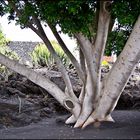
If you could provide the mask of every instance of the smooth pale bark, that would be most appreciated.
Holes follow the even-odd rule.
[[[68,97],[68,94],[71,98],[67,98],[67,99],[63,101],[63,106],[71,112],[72,112],[72,113],[76,119],[79,115],[80,110],[81,112],[81,106],[78,99],[74,93],[73,90],[71,82],[67,73],[64,66],[63,65],[61,61],[57,55],[49,40],[46,35],[38,19],[36,18],[35,18],[37,26],[39,30],[40,31],[32,30],[36,32],[35,33],[39,35],[40,37],[44,42],[46,46],[54,58],[60,71],[62,74],[62,76],[66,85],[66,89],[67,89],[65,93]],[[70,99],[72,98],[72,100]],[[76,102],[73,102],[74,101]]]
[[[105,8],[107,3],[102,1],[100,3],[100,7],[98,23],[97,33],[95,43],[93,49],[93,59],[95,71],[97,72],[96,77],[96,93],[95,102],[97,102],[100,95],[101,81],[101,64],[104,53],[105,48],[107,40],[109,27],[110,23],[110,14]]]
[[[46,35],[38,18],[35,14],[33,17],[32,15],[32,21],[28,21],[26,24],[26,26],[33,30],[44,42],[46,46],[54,58],[56,62],[58,67],[62,74],[62,76],[67,87],[68,92],[64,94],[70,95],[70,97],[74,99],[74,100],[78,102],[78,99],[74,93],[73,90],[71,83],[71,82],[65,68],[62,63],[60,59],[56,53],[52,45]],[[22,12],[16,7],[15,3],[11,2],[13,1],[8,0],[8,4],[15,10],[18,16],[18,17],[22,16]],[[65,105],[67,105],[66,103]]]
[[[82,105],[82,101],[83,102],[85,95],[85,90],[86,78],[87,74],[86,76],[86,69],[85,62],[85,58],[83,53],[80,47],[79,49],[80,63],[80,64],[85,76],[85,80],[82,87],[81,92],[79,96],[79,100]]]
[[[88,74],[86,89],[87,93],[86,92],[84,100],[83,105],[82,112],[76,123],[74,127],[78,127],[83,124],[92,112],[95,107],[96,109],[96,105],[98,101],[99,95],[100,97],[101,79],[101,67],[100,67],[104,51],[107,39],[108,34],[108,30],[110,21],[110,13],[107,12],[105,8],[105,2],[101,1],[100,3],[100,7],[98,23],[97,33],[94,47],[93,48],[92,46],[93,50],[91,48],[89,53],[88,51],[88,57],[91,53],[92,54],[91,58],[93,59],[88,59],[89,62],[90,60],[90,67],[92,67],[92,69],[89,69]],[[94,90],[90,90],[93,88],[94,88]],[[87,69],[89,68],[88,66]],[[93,78],[92,76],[93,74]]]
[[[85,79],[85,75],[78,62],[71,52],[69,50],[64,42],[57,31],[55,27],[50,24],[48,24],[52,31],[58,42],[63,50],[69,58],[73,64],[76,69],[79,76],[83,83],[84,83]]]
[[[83,87],[83,89],[85,93],[81,92],[82,95],[80,95],[80,99],[84,100],[83,101],[82,105],[82,109],[79,113],[80,116],[78,118],[74,118],[72,115],[66,122],[67,124],[69,123],[73,123],[77,121],[78,119],[82,117],[83,120],[83,118],[85,119],[90,115],[93,108],[92,101],[93,103],[93,99],[94,94],[91,93],[94,93],[94,87],[93,83],[94,77],[94,68],[92,64],[92,49],[91,47],[92,45],[88,39],[81,34],[79,33],[80,34],[75,34],[75,38],[76,37],[78,42],[80,45],[80,47],[84,55],[84,57],[86,61],[86,78],[85,87]],[[88,110],[87,108],[88,106]],[[84,117],[83,115],[84,113]],[[89,98],[90,97],[92,98]],[[82,99],[83,98],[85,99]]]
[[[80,61],[80,65],[84,73],[84,76],[86,71],[85,60],[84,55],[80,47],[79,49],[79,55]]]
[[[27,68],[23,65],[20,64],[16,61],[10,59],[6,57],[2,54],[0,54],[0,63],[4,65],[10,69],[26,77],[33,82],[45,89],[54,97],[62,104],[63,104],[63,102],[64,98],[68,98],[67,97],[60,89],[60,88],[48,79],[44,77],[40,74],[36,72],[35,72],[32,70]]]
[[[94,112],[92,114],[87,120],[84,124],[83,127],[85,127],[89,124],[96,121],[102,121],[106,120],[106,117],[113,111],[122,92],[132,72],[135,67],[135,66],[140,59],[140,46],[139,48],[140,42],[140,17],[139,15],[137,22],[136,22],[132,32],[122,52],[118,58],[116,62],[110,72],[105,82],[104,83],[102,90],[102,94],[101,98],[98,103],[98,105]]]
[[[77,121],[75,127],[83,126],[84,127],[93,122],[96,121],[112,120],[110,114],[113,110],[130,75],[136,63],[140,58],[140,50],[138,45],[140,44],[140,17],[134,28],[134,29],[123,51],[110,72],[108,77],[104,83],[100,91],[100,78],[101,74],[100,70],[100,66],[104,50],[107,38],[110,18],[110,16],[106,8],[106,7],[110,2],[101,1],[96,3],[99,4],[100,2],[100,7],[98,25],[97,33],[96,37],[96,41],[92,39],[91,40],[86,37],[81,33],[78,33],[75,35],[80,45],[82,51],[84,55],[86,66],[85,70],[86,74],[85,81],[81,93],[82,98],[78,100],[76,96],[74,95],[71,83],[67,73],[65,69],[46,35],[40,23],[40,21],[37,16],[32,16],[33,18],[31,21],[29,20],[26,25],[34,31],[44,42],[53,56],[62,74],[64,80],[66,84],[68,92],[64,93],[57,87],[49,81],[47,81],[38,75],[39,74],[35,75],[32,71],[27,71],[27,69],[20,69],[24,67],[19,68],[20,71],[17,70],[18,68],[16,63],[13,63],[13,67],[4,57],[0,57],[0,62],[2,61],[4,65],[7,65],[15,71],[20,73],[30,78],[31,80],[44,88],[53,96],[65,107],[73,114],[67,121],[67,123]],[[22,16],[21,12],[16,7],[14,3],[9,0],[7,2],[12,3],[13,9],[18,13],[16,13],[19,17]],[[96,43],[93,45],[93,41]],[[82,109],[80,108],[82,103]],[[47,87],[46,85],[45,81],[47,83]],[[98,10],[97,13],[98,16]]]
[[[63,106],[67,109],[73,114],[75,118],[78,118],[80,110],[81,110],[81,106],[78,99],[74,93],[73,90],[71,83],[71,82],[65,68],[62,63],[60,59],[56,53],[52,45],[46,35],[38,18],[35,14],[33,17],[32,15],[32,21],[28,21],[26,24],[26,26],[33,30],[44,42],[46,46],[54,58],[56,62],[58,67],[62,74],[62,76],[66,85],[68,93],[67,91],[65,94],[67,97],[68,95],[68,98],[64,100],[63,101]],[[16,7],[15,3],[12,2],[8,0],[8,4],[15,10],[18,16],[18,17],[22,16],[22,12]]]
[[[62,74],[62,76],[66,85],[68,93],[67,91],[66,94],[69,94],[75,101],[79,101],[78,100],[75,94],[74,94],[72,85],[69,77],[66,70],[59,57],[56,53],[51,43],[47,37],[44,31],[40,22],[37,17],[34,16],[33,18],[35,23],[36,23],[36,25],[38,29],[36,29],[31,26],[29,26],[43,41],[50,52],[54,58],[59,69]]]
[[[88,116],[92,113],[92,109],[93,110],[95,106],[94,105],[95,102],[94,101],[95,97],[94,99],[95,93],[94,95],[96,88],[94,83],[97,82],[93,80],[95,80],[95,77],[96,73],[93,65],[92,46],[91,42],[84,36],[80,33],[79,34],[75,34],[76,37],[80,45],[82,51],[84,55],[86,63],[86,78],[85,89],[85,93],[82,105],[82,109],[78,118],[77,121],[78,122],[82,120],[86,120]]]
[[[0,62],[3,66],[4,65],[10,69],[26,77],[33,82],[46,90],[50,94],[63,106],[67,109],[73,114],[74,114],[76,118],[79,114],[77,114],[77,109],[79,113],[79,111],[81,108],[79,103],[74,100],[70,97],[65,94],[58,86],[45,77],[38,73],[28,68],[23,65],[20,64],[16,61],[10,59],[6,57],[2,54],[0,54]],[[73,103],[73,107],[71,109],[71,107]],[[67,102],[70,101],[72,102]]]
[[[85,60],[84,55],[80,47],[79,49],[80,63],[80,64],[85,76],[85,80],[82,86],[81,92],[79,96],[79,101],[82,105],[85,96],[85,92],[86,78],[87,80],[86,75],[86,71]],[[77,117],[76,119],[74,115],[70,116],[65,122],[67,124],[75,123],[77,121]]]

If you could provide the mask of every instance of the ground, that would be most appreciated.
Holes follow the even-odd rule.
[[[66,118],[70,115],[64,108],[60,106],[60,104],[43,89],[34,84],[26,78],[16,73],[12,73],[8,78],[8,82],[1,77],[0,84],[0,138],[5,139],[11,138],[16,139],[33,138],[31,139],[38,138],[44,138],[48,139],[57,138],[61,139],[74,138],[84,139],[95,138],[140,138],[140,93],[139,95],[140,89],[140,82],[138,78],[140,73],[140,69],[136,68],[135,72],[129,81],[123,93],[115,110],[112,115],[116,122],[117,123],[102,123],[98,128],[92,125],[91,125],[84,130],[72,128],[72,125],[65,125],[64,122]],[[51,69],[46,74],[46,69],[36,69],[36,71],[40,72],[44,75],[48,77],[54,82],[63,90],[65,89],[65,85],[62,79],[61,74],[56,68],[55,71]],[[78,94],[80,90],[81,86],[78,80],[77,75],[74,70],[70,70],[69,73],[75,93]],[[108,70],[106,69],[102,69],[103,73],[107,74]]]
[[[0,138],[5,139],[140,139],[140,111],[114,111],[112,115],[115,119],[116,123],[112,123],[106,122],[103,123],[97,128],[92,125],[88,126],[87,128],[83,130],[79,129],[75,129],[71,126],[69,125],[65,125],[63,119],[66,120],[64,119],[68,116],[60,116],[54,117],[47,119],[42,120],[37,123],[33,123],[29,125],[24,127],[14,128],[5,128],[0,130]]]

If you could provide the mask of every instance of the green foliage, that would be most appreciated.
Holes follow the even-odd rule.
[[[14,52],[10,50],[10,49],[7,45],[8,41],[5,37],[1,29],[0,30],[0,53],[6,56],[11,59],[18,60],[19,60],[19,59],[18,55]],[[11,74],[9,69],[8,69],[4,66],[0,64],[0,71],[1,77],[2,75],[5,79],[6,81],[8,79],[8,75]]]
[[[96,22],[95,9],[99,9],[98,4],[99,2],[96,0],[81,0],[75,1],[59,0],[55,1],[47,0],[42,0],[36,3],[41,17],[43,21],[49,22],[55,25],[58,23],[64,33],[68,33],[71,37],[74,33],[78,32],[82,32],[85,35],[89,37],[95,36],[96,32]],[[112,1],[111,12],[112,18],[117,20],[116,21],[118,22],[117,26],[115,30],[109,33],[109,36],[107,46],[105,50],[105,54],[107,55],[111,55],[112,50],[113,51],[118,55],[119,55],[123,48],[125,44],[125,43],[129,36],[132,30],[134,24],[137,18],[140,13],[140,1],[138,0],[124,0],[116,1],[118,0],[114,0]],[[92,26],[93,29],[91,29],[91,24]]]
[[[119,55],[123,49],[126,42],[131,32],[132,31],[121,29],[117,30],[115,30],[110,33],[108,38],[107,45],[105,50],[105,54],[108,56],[110,56],[112,52],[112,51],[119,56]]]
[[[52,56],[45,45],[44,44],[40,44],[38,45],[37,45],[33,52],[30,54],[31,58],[32,58],[33,64],[38,65],[45,66],[49,66],[55,63],[55,62]],[[66,65],[69,63],[69,59],[68,58],[60,47],[58,43],[55,41],[53,41],[51,42],[56,52],[65,66]]]
[[[2,46],[6,46],[7,42],[7,40],[2,32],[1,27],[0,25],[0,48]]]
[[[1,28],[0,31],[0,53],[1,53],[11,59],[19,60],[17,59],[19,59],[18,55],[14,52],[10,50],[10,49],[7,45],[7,43],[10,41],[7,40],[2,32]]]
[[[16,0],[10,0],[17,4],[18,9],[22,11],[22,15],[21,16],[17,16],[13,9],[9,6],[2,4],[6,1],[2,0],[1,0],[0,5],[0,11],[2,16],[5,12],[10,12],[9,19],[10,20],[16,20],[17,24],[20,24],[22,28],[26,27],[28,22],[30,21],[32,22],[34,26],[36,26],[33,22],[33,15],[36,15],[44,24],[49,23],[54,25],[59,25],[61,28],[62,32],[66,33],[70,36],[74,36],[74,32],[75,33],[81,32],[82,33],[90,39],[93,37],[95,38],[97,26],[97,17],[96,13],[99,9],[99,1],[97,0],[79,0],[73,1],[69,0],[54,0],[56,1],[50,0],[26,0],[22,1]],[[106,50],[105,51],[106,54],[109,55],[111,54],[111,51],[114,51],[119,55],[123,48],[128,37],[132,30],[134,24],[137,18],[140,13],[140,0],[112,0],[112,4],[111,9],[110,8],[112,18],[116,20],[118,22],[115,30],[109,33],[109,37]]]
[[[117,1],[114,1],[112,8],[112,15],[117,18],[119,25],[119,26],[124,27],[125,25],[125,27],[129,26],[133,26],[136,20],[140,13],[140,1],[138,0],[121,0]]]
[[[37,65],[36,64],[43,66],[45,66],[49,63],[48,62],[50,56],[50,52],[49,54],[48,50],[44,45],[41,44],[37,45],[37,46],[31,54],[30,56],[31,56],[33,63],[33,64]]]
[[[118,56],[121,52],[122,51],[127,40],[132,30],[133,26],[136,21],[138,16],[140,13],[140,1],[138,0],[122,0],[118,1],[114,1],[112,7],[112,12],[111,10],[112,16],[115,20],[116,19],[117,24],[114,30],[111,32],[109,34],[108,40],[105,52],[106,55],[111,55],[111,52],[114,51],[117,55]]]
[[[15,60],[19,60],[19,58],[17,54],[13,51],[11,51],[9,47],[5,46],[0,46],[0,53],[6,56],[11,59]]]
[[[36,0],[37,6],[38,7],[41,18],[41,19],[54,25],[59,24],[59,25],[64,33],[68,33],[71,37],[76,32],[81,32],[87,36],[89,36],[90,37],[92,33],[91,33],[89,29],[89,25],[94,21],[94,13],[95,9],[93,5],[95,5],[95,1],[85,0],[70,1],[64,0],[59,0],[55,1],[49,0],[44,0],[38,1]]]

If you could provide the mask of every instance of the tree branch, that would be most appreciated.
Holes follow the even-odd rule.
[[[86,73],[85,58],[83,53],[80,47],[79,47],[80,65],[81,65],[81,67],[84,73]],[[85,75],[87,75],[85,74]]]
[[[62,76],[64,80],[68,90],[68,95],[70,95],[75,101],[79,101],[78,100],[75,94],[74,94],[70,79],[69,78],[69,77],[61,61],[60,60],[60,59],[56,53],[50,42],[45,33],[40,22],[36,16],[33,16],[34,23],[35,23],[38,28],[37,30],[28,20],[27,26],[33,30],[44,42],[46,45],[46,46],[54,58],[56,62],[58,67],[62,74]],[[8,2],[17,13],[17,14],[19,17],[22,16],[22,12],[21,14],[20,10],[17,9],[14,3],[9,0],[8,1]]]
[[[94,82],[95,77],[94,79],[94,74],[96,73],[94,67],[93,68],[93,63],[92,59],[93,61],[92,50],[92,46],[91,48],[92,45],[90,41],[85,36],[80,33],[76,33],[75,36],[76,37],[78,42],[79,42],[81,50],[82,51],[86,61],[87,66],[86,69],[89,69],[90,73],[92,73],[92,75],[91,75]]]
[[[62,63],[60,59],[56,53],[50,42],[45,33],[40,22],[37,17],[34,16],[33,18],[35,23],[36,23],[36,24],[38,28],[38,32],[35,33],[38,34],[42,40],[43,40],[47,47],[50,52],[54,58],[56,62],[58,67],[62,74],[62,76],[64,80],[68,90],[68,94],[77,101],[79,100],[77,98],[73,91],[72,85],[68,75],[63,64]]]
[[[106,3],[104,1],[100,1],[100,9],[99,14],[98,25],[96,38],[95,43],[93,50],[93,60],[95,63],[95,67],[97,74],[96,80],[97,82],[97,94],[96,92],[97,98],[99,97],[101,85],[100,86],[101,74],[101,67],[102,57],[103,57],[106,44],[107,41],[108,31],[110,23],[110,13],[106,11],[105,6]]]
[[[64,42],[58,33],[55,27],[52,25],[48,23],[48,24],[52,31],[58,42],[63,50],[70,59],[76,69],[78,74],[84,84],[85,78],[85,76],[83,71],[80,66],[78,62],[71,52],[69,50]]]
[[[77,35],[77,36],[81,42],[82,42],[81,47],[84,51],[83,51],[85,55],[88,70],[87,71],[87,92],[84,99],[82,111],[74,127],[78,127],[82,126],[84,122],[85,122],[97,105],[100,93],[101,86],[100,81],[101,73],[101,69],[100,67],[103,54],[107,38],[109,25],[110,17],[109,13],[103,10],[104,6],[104,2],[102,1],[100,1],[100,7],[98,25],[96,39],[95,44],[92,51],[91,47],[89,47],[87,48],[88,45],[85,44],[87,42],[87,40],[85,40],[83,36],[79,35]],[[91,92],[90,90],[90,86],[91,87],[93,88]],[[82,44],[84,44],[86,45],[84,46],[82,48]],[[90,99],[91,97],[92,99],[92,100]],[[91,85],[92,82],[92,87]],[[88,108],[88,113],[87,111]]]
[[[26,77],[34,83],[45,89],[50,94],[63,106],[68,110],[76,117],[78,116],[81,108],[79,102],[77,102],[72,98],[68,95],[65,94],[56,84],[52,82],[47,78],[45,77],[41,74],[30,69],[14,60],[12,60],[8,58],[2,54],[0,52],[0,62],[3,66],[4,65],[10,69]],[[73,105],[73,108],[69,108],[71,107],[64,102],[68,102],[68,101]]]

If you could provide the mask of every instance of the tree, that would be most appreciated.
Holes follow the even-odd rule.
[[[62,74],[62,76],[66,85],[65,93],[56,85],[41,75],[19,64],[15,61],[11,60],[0,54],[0,63],[27,77],[32,81],[45,89],[54,97],[68,110],[71,112],[72,116],[66,120],[66,123],[75,123],[74,127],[85,127],[90,124],[97,121],[113,121],[111,113],[114,109],[121,94],[136,64],[140,59],[140,50],[139,46],[140,42],[140,18],[137,5],[133,6],[135,1],[139,6],[140,4],[138,0],[130,1],[121,0],[119,4],[115,1],[95,1],[87,0],[69,1],[59,0],[55,1],[47,0],[39,0],[41,1],[33,0],[8,0],[7,3],[3,0],[0,5],[2,10],[2,15],[5,11],[10,13],[9,19],[14,20],[24,28],[28,27],[34,31],[44,42],[46,46],[54,58],[58,67]],[[116,18],[120,24],[127,30],[126,26],[133,28],[131,33],[122,51],[107,77],[105,77],[101,82],[101,63],[104,53],[107,41],[108,35],[112,30]],[[44,31],[42,24],[46,23],[49,26],[61,47],[74,65],[81,80],[82,88],[79,98],[74,94],[72,85],[65,68]],[[82,60],[80,65],[73,55],[68,49],[56,28],[56,24],[60,26],[62,30],[61,31],[70,35],[76,38],[80,47],[81,56]],[[124,11],[129,9],[128,19],[122,20],[124,17]]]

